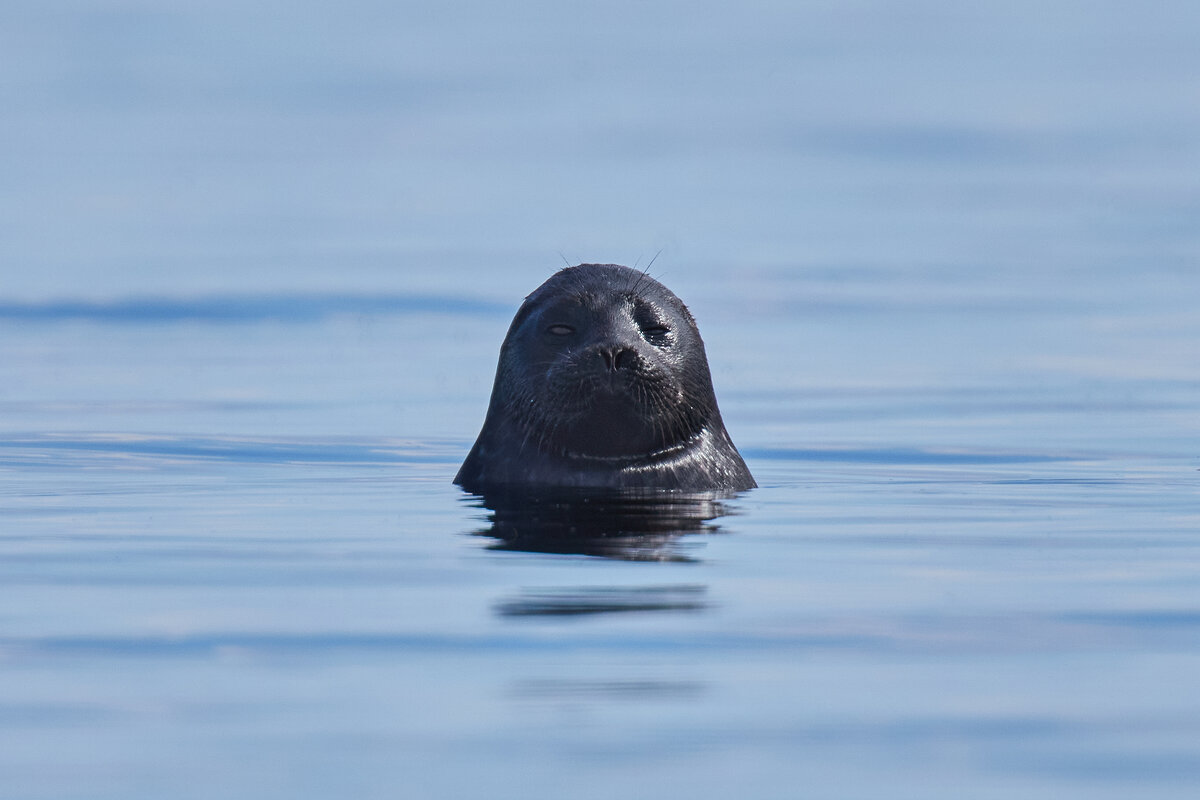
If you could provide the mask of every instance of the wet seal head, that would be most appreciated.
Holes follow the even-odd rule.
[[[715,399],[704,346],[689,310],[671,291],[642,272],[618,265],[583,264],[560,270],[528,296],[514,318],[502,346],[492,395],[483,429],[454,481],[475,494],[510,489],[601,488],[737,492],[757,485],[725,430]]]

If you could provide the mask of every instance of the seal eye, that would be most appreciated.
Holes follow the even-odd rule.
[[[669,344],[671,331],[668,327],[661,325],[650,325],[642,328],[642,332],[643,336],[650,344],[661,347]]]
[[[553,324],[546,329],[547,333],[556,336],[567,336],[574,333],[575,329],[571,326],[563,324]]]

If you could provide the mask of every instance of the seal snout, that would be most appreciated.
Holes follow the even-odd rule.
[[[598,347],[596,351],[603,363],[605,369],[612,372],[636,368],[638,360],[637,353],[626,347],[618,346]]]

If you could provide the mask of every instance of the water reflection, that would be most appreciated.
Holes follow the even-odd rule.
[[[510,493],[475,496],[475,506],[489,509],[489,526],[474,533],[496,540],[489,549],[530,552],[597,556],[624,560],[690,562],[697,560],[684,538],[697,534],[712,534],[720,529],[713,521],[730,513],[723,501],[729,496],[715,493],[686,493],[625,490],[598,494],[594,492]]]
[[[700,698],[707,690],[707,684],[697,681],[652,678],[610,679],[578,679],[557,677],[545,679],[528,679],[515,682],[511,688],[512,695],[525,699],[540,701],[582,700],[643,702],[649,700],[669,700],[692,701]]]
[[[595,586],[542,588],[526,591],[516,598],[497,604],[496,610],[502,616],[516,617],[527,616],[570,616],[627,612],[662,611],[699,611],[707,607],[704,597],[707,590],[706,586],[686,584],[651,586]]]

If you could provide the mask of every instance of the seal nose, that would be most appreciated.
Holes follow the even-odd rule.
[[[628,369],[632,367],[636,359],[636,355],[630,349],[618,346],[604,347],[598,349],[599,354],[604,363],[605,367],[608,371],[617,371],[623,369]]]

